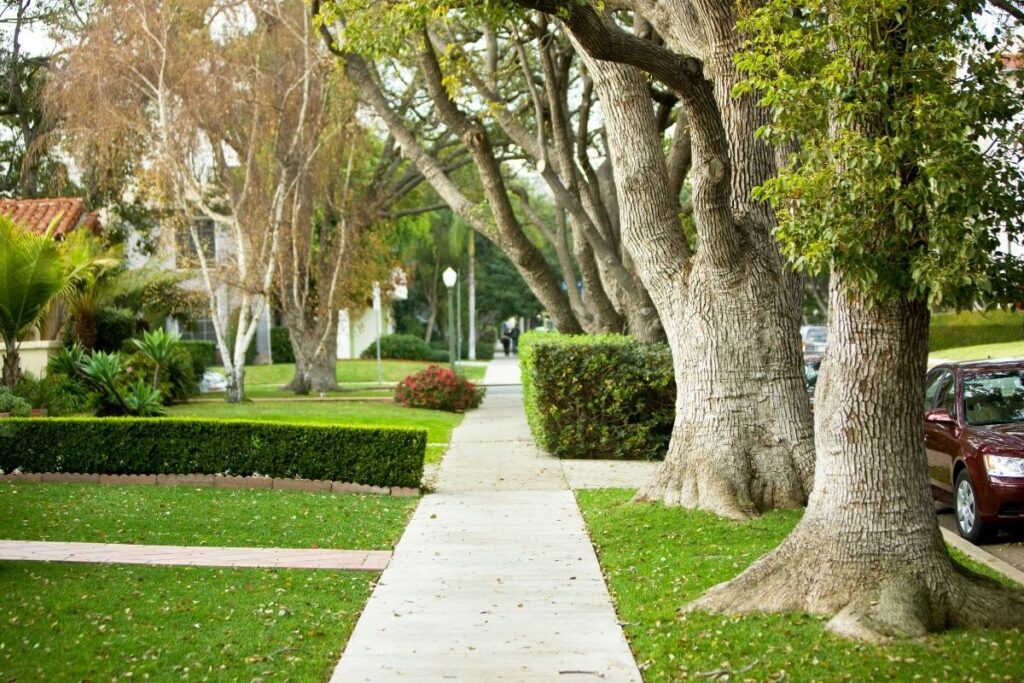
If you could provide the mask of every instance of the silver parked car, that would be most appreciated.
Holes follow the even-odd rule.
[[[828,329],[824,326],[802,326],[801,333],[803,352],[805,355],[816,354],[823,354],[826,350],[828,334]]]

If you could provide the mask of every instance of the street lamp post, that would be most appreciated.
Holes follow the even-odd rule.
[[[448,290],[448,316],[449,320],[448,329],[450,360],[451,369],[454,373],[457,369],[456,362],[455,337],[455,312],[453,302],[453,289],[457,283],[458,275],[450,266],[442,274],[443,281]]]

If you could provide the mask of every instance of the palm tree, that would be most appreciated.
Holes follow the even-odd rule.
[[[0,216],[0,333],[5,343],[2,377],[5,386],[12,389],[20,376],[19,346],[21,340],[32,326],[40,324],[50,302],[72,284],[67,266],[60,249],[49,234],[37,235],[18,227],[7,216]]]

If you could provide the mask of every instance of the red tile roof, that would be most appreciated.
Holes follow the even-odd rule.
[[[5,215],[28,230],[37,234],[44,234],[51,224],[57,220],[51,235],[56,239],[60,240],[68,233],[82,226],[98,234],[102,228],[96,212],[86,212],[84,202],[81,198],[46,198],[44,199],[0,199],[0,214]]]

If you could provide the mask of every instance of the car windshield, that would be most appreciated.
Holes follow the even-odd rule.
[[[964,377],[964,412],[967,423],[975,426],[1024,422],[1024,371],[1003,371],[971,375]]]

